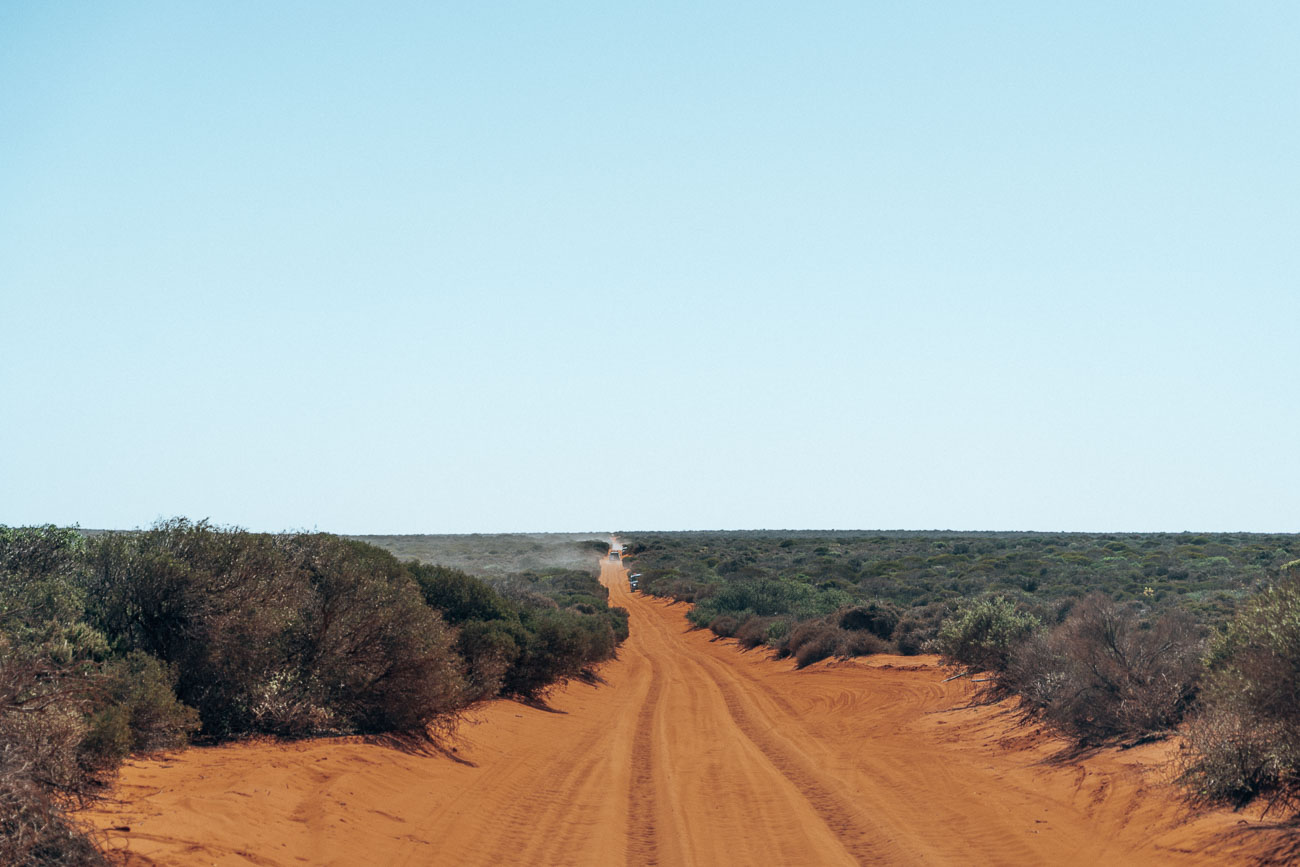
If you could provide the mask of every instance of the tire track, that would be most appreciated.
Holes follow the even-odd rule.
[[[814,765],[795,750],[783,744],[772,723],[763,724],[757,721],[738,696],[734,684],[729,682],[736,676],[724,666],[704,655],[694,654],[692,659],[705,673],[719,691],[728,713],[740,734],[750,741],[782,776],[794,786],[854,859],[863,865],[908,863],[920,860],[904,852],[894,843],[885,839],[885,833],[872,823],[865,822],[860,810],[835,793],[821,781]]]
[[[642,635],[638,635],[637,641],[627,643],[650,669],[650,682],[636,717],[630,761],[630,774],[627,794],[626,843],[625,857],[627,865],[656,865],[660,863],[658,818],[662,809],[655,786],[655,766],[654,733],[663,698],[665,680],[657,654],[641,645]],[[611,597],[625,605],[630,601],[635,605],[627,580],[627,572],[620,566],[611,568],[602,563],[601,580],[610,591]]]
[[[651,669],[651,684],[637,717],[632,751],[630,784],[628,791],[627,838],[627,863],[631,865],[659,865],[657,817],[660,811],[654,784],[654,766],[653,733],[663,691],[663,678],[659,664],[652,654],[645,657]]]
[[[838,797],[822,784],[806,759],[795,759],[790,750],[781,746],[770,734],[772,726],[758,723],[737,696],[736,687],[745,685],[729,667],[692,648],[654,610],[636,620],[644,639],[652,639],[672,661],[685,681],[708,685],[720,701],[734,736],[747,740],[774,772],[785,778],[848,855],[859,864],[906,863],[900,852],[883,853],[879,843],[880,831],[873,825],[862,821],[859,810]],[[637,608],[654,606],[649,601],[634,597],[628,600]],[[784,709],[791,705],[779,698],[775,703]]]
[[[593,727],[584,727],[582,733],[570,741],[570,747],[561,753],[552,755],[539,769],[517,776],[508,799],[510,807],[494,845],[478,863],[486,865],[509,864],[562,864],[572,853],[586,850],[579,842],[591,829],[590,823],[575,821],[574,810],[584,803],[583,792],[593,786],[599,786],[602,775],[596,771],[608,758],[601,746],[600,732]],[[600,799],[591,797],[593,804]]]

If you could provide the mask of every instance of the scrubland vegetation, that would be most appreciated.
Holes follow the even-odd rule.
[[[284,736],[393,732],[424,738],[453,724],[458,712],[477,701],[504,694],[535,700],[557,681],[589,675],[591,665],[611,657],[627,633],[627,612],[607,605],[606,592],[594,576],[595,550],[575,549],[588,570],[546,569],[491,583],[447,567],[403,561],[372,544],[325,534],[257,534],[175,519],[141,532],[84,534],[54,527],[0,529],[0,864],[102,864],[95,844],[68,820],[68,811],[100,790],[124,756],[261,733]]]
[[[1272,807],[1293,810],[1300,804],[1300,559],[1300,536],[1250,534],[824,533],[763,531],[748,533],[626,533],[623,538],[645,592],[692,603],[689,621],[749,648],[764,647],[802,667],[832,656],[847,657],[885,651],[938,653],[960,674],[971,675],[983,700],[1015,699],[1024,718],[1040,721],[1082,746],[1136,743],[1181,729],[1187,742],[1180,774],[1193,800],[1241,805],[1263,795]]]

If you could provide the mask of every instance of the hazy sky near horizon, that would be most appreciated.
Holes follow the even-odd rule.
[[[884,528],[1300,531],[1300,7],[1290,3],[550,3],[12,3],[0,10],[0,523],[126,528],[176,514],[264,530],[300,528],[373,533],[702,528]]]

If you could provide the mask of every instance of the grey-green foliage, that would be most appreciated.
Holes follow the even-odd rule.
[[[134,534],[113,534],[95,539],[90,548],[92,612],[118,651],[140,650],[164,660],[177,673],[177,694],[200,712],[205,733],[220,738],[254,731],[298,736],[321,731],[405,731],[417,733],[463,706],[463,664],[453,648],[454,632],[425,601],[410,574],[390,553],[366,544],[326,534],[265,535],[175,519]]]
[[[968,672],[1005,670],[1014,650],[1040,629],[1041,623],[1035,616],[1017,609],[1014,603],[1004,597],[996,596],[978,600],[967,606],[955,616],[943,622],[938,632],[937,643],[939,651],[950,664],[960,665]]]
[[[442,611],[449,622],[458,626],[457,648],[466,661],[470,700],[478,701],[504,693],[537,699],[552,686],[571,677],[580,677],[592,666],[613,656],[616,646],[628,636],[627,611],[608,605],[608,591],[591,572],[558,568],[518,573],[505,578],[483,580],[453,568],[407,563],[428,603]]]
[[[1208,672],[1203,693],[1203,710],[1190,724],[1187,738],[1192,749],[1184,777],[1194,794],[1206,800],[1243,803],[1264,792],[1293,806],[1300,791],[1300,576],[1292,576],[1254,596],[1213,643],[1205,660]]]
[[[627,533],[622,537],[644,592],[698,603],[727,583],[765,578],[787,578],[820,587],[837,586],[852,595],[854,604],[883,599],[907,608],[941,606],[987,594],[1009,597],[1047,614],[1045,607],[1098,590],[1119,601],[1135,600],[1156,608],[1182,607],[1211,625],[1229,620],[1237,601],[1256,589],[1260,580],[1300,555],[1300,534],[1175,534],[989,533],[827,531],[750,531],[738,532]],[[930,611],[925,613],[923,641],[932,639]]]
[[[92,841],[79,830],[66,814],[69,806],[93,789],[96,781],[83,764],[88,715],[100,702],[100,663],[109,650],[102,635],[82,621],[85,597],[80,556],[84,547],[80,533],[48,526],[25,528],[0,527],[0,864],[88,865],[105,863]]]
[[[695,625],[706,626],[719,615],[729,615],[740,620],[750,617],[788,616],[801,620],[825,616],[851,603],[853,597],[838,588],[820,588],[806,582],[782,577],[734,581],[721,584],[712,595],[698,602],[688,616]]]
[[[171,667],[141,651],[133,651],[104,665],[100,690],[104,705],[89,719],[89,730],[82,743],[83,761],[93,765],[110,765],[132,753],[147,753],[186,747],[190,736],[201,728],[197,711],[179,701],[174,692],[176,677]]]
[[[49,526],[18,528],[0,526],[0,629],[14,641],[25,646],[40,646],[57,657],[70,661],[74,658],[100,658],[106,651],[102,637],[85,625],[84,618],[86,596],[83,557],[86,542],[78,531]]]

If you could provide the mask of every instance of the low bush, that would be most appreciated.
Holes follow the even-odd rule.
[[[405,568],[390,553],[360,542],[320,534],[287,538],[292,560],[307,576],[311,590],[287,634],[287,665],[304,686],[304,697],[329,709],[339,719],[344,730],[367,732],[398,731],[421,734],[429,725],[445,723],[466,703],[462,661],[454,649],[455,636],[437,611],[427,606]]]
[[[514,615],[514,610],[502,595],[484,581],[461,571],[443,566],[429,565],[411,561],[406,564],[407,568],[419,587],[427,604],[439,611],[448,623],[455,625],[471,620],[485,621],[507,619]]]
[[[927,641],[925,637],[925,625],[919,620],[909,617],[899,620],[891,637],[899,653],[905,655],[916,655],[924,652]]]
[[[104,679],[100,666],[110,650],[103,636],[83,621],[85,600],[82,538],[77,532],[50,527],[22,528],[0,527],[0,864],[100,865],[105,863],[90,837],[69,818],[69,811],[96,791],[101,781],[99,772],[110,770],[117,762],[88,762],[82,748],[89,730],[87,719],[100,697]]]
[[[519,656],[503,677],[503,693],[529,698],[540,697],[552,686],[567,679],[580,676],[595,663],[612,657],[619,641],[616,630],[616,615],[610,618],[588,616],[569,610],[525,612],[519,634]]]
[[[869,631],[842,631],[841,639],[836,655],[847,658],[893,652],[895,648],[887,641]]]
[[[1277,720],[1263,721],[1232,707],[1209,705],[1191,719],[1183,734],[1190,752],[1182,760],[1181,779],[1194,800],[1207,803],[1225,803],[1238,808],[1264,793],[1272,796],[1275,805],[1295,808],[1300,781],[1295,773],[1300,760],[1293,727]]]
[[[608,592],[594,575],[578,570],[556,568],[515,574],[491,584],[455,569],[412,563],[408,564],[428,603],[443,612],[448,621],[460,627],[456,647],[465,661],[468,701],[479,701],[503,694],[537,699],[550,687],[570,677],[584,676],[591,666],[613,656],[617,645],[628,638],[628,612],[607,604]]]
[[[886,641],[890,639],[901,618],[901,612],[897,605],[886,602],[874,601],[864,605],[859,605],[842,610],[838,617],[838,624],[841,629],[852,631],[864,630]]]
[[[184,747],[200,725],[197,711],[179,701],[174,692],[175,674],[166,664],[140,651],[132,651],[124,657],[113,661],[104,668],[98,703],[103,704],[89,719],[87,735],[79,746],[83,764],[97,768],[111,767],[130,753],[148,753]]]
[[[1212,644],[1205,663],[1208,669],[1201,711],[1188,727],[1188,742],[1191,748],[1182,777],[1197,799],[1241,804],[1263,794],[1274,804],[1294,809],[1300,801],[1300,578],[1292,574],[1250,600]]]
[[[796,623],[778,649],[778,657],[794,657],[798,669],[833,656],[845,658],[887,652],[890,648],[886,642],[867,630],[848,631],[826,620]]]
[[[767,618],[755,616],[749,616],[737,628],[734,636],[742,647],[747,650],[768,644],[770,630],[777,618]]]
[[[93,671],[57,665],[40,649],[19,644],[0,631],[0,864],[36,864],[87,865],[104,863],[91,840],[70,819],[68,813],[95,790],[100,780],[79,761],[80,747],[87,733],[86,714],[94,695]]]
[[[480,701],[496,697],[503,689],[506,675],[516,663],[520,655],[520,642],[527,642],[522,627],[517,620],[471,621],[463,623],[460,627],[457,642],[458,650],[466,662],[469,697],[471,701]]]
[[[609,624],[617,643],[621,643],[629,638],[630,634],[629,613],[627,609],[617,606],[605,608],[603,615]]]
[[[1005,670],[1013,651],[1040,628],[1040,622],[1032,615],[1018,610],[1015,604],[1002,597],[989,597],[977,601],[942,623],[935,643],[948,664],[960,667],[968,673],[983,672],[999,672]]]
[[[421,731],[464,706],[462,664],[453,647],[454,633],[425,601],[406,569],[388,551],[323,533],[271,537],[175,519],[138,534],[111,534],[94,540],[91,547],[93,613],[117,650],[149,652],[174,668],[178,697],[198,710],[205,735],[220,739],[252,731],[294,736],[320,732]]]
[[[730,638],[735,636],[740,626],[740,621],[736,616],[729,614],[722,614],[715,617],[709,622],[708,627],[715,635],[725,638]]]
[[[1042,719],[1081,744],[1099,744],[1118,739],[1135,739],[1173,729],[1181,720],[1195,693],[1199,677],[1203,631],[1183,612],[1169,612],[1151,621],[1142,620],[1132,606],[1119,604],[1096,593],[1074,606],[1063,623],[1052,631],[1035,633],[1014,649],[1007,665],[995,675],[996,692],[1020,694],[1025,711]]]
[[[806,622],[795,625],[779,651],[779,655],[794,657],[797,668],[803,668],[811,664],[828,658],[836,653],[839,647],[842,630],[824,622]]]
[[[1271,573],[1300,556],[1300,534],[1189,534],[991,533],[815,531],[752,531],[736,532],[627,533],[625,553],[633,557],[647,594],[670,595],[664,588],[679,581],[722,592],[727,584],[790,580],[819,589],[839,589],[850,597],[844,604],[857,605],[883,599],[907,609],[990,595],[1003,595],[1035,607],[1098,590],[1117,600],[1138,601],[1156,611],[1178,606],[1212,626],[1226,621],[1239,600]]]
[[[25,761],[15,755],[14,749],[0,746],[0,865],[39,865],[51,867],[108,867],[109,863],[86,830],[79,827],[68,815],[68,803],[59,799],[47,788],[37,783],[29,773]]]

